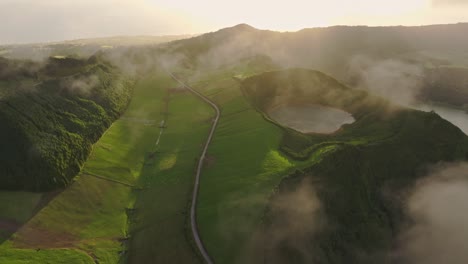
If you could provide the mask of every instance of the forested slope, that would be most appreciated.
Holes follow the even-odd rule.
[[[93,56],[88,59],[64,58],[59,57],[51,58],[43,63],[13,61],[0,59],[0,123],[2,128],[0,132],[0,159],[1,177],[0,189],[41,191],[50,190],[66,186],[77,173],[90,152],[92,145],[124,110],[131,97],[131,82],[118,70],[99,56]]]

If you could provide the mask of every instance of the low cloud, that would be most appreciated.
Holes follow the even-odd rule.
[[[67,91],[73,93],[83,95],[89,95],[90,92],[101,83],[98,76],[94,75],[89,75],[91,76],[84,76],[77,78],[74,77],[65,79],[61,83],[61,87]]]
[[[284,259],[284,254],[285,250],[294,254],[297,259],[301,259],[303,263],[315,263],[316,257],[310,247],[310,240],[315,234],[326,226],[325,216],[322,210],[322,205],[318,198],[315,190],[310,182],[306,179],[299,183],[295,189],[281,192],[273,197],[266,220],[271,222],[267,223],[263,229],[253,236],[251,249],[246,259],[242,259],[241,263],[269,263],[273,264],[278,263],[288,263],[288,259]]]
[[[355,78],[357,87],[368,90],[374,94],[385,98],[397,104],[408,106],[414,104],[417,96],[421,90],[423,84],[422,80],[423,70],[420,66],[408,63],[395,59],[375,60],[366,56],[355,56],[350,62],[350,75]]]
[[[409,196],[407,207],[407,214],[411,221],[407,228],[402,233],[399,238],[399,248],[396,255],[397,263],[414,263],[437,264],[443,263],[458,264],[468,263],[468,164],[466,163],[438,166],[430,176],[419,182]]]

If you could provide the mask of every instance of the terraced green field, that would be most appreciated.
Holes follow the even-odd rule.
[[[36,263],[57,263],[58,259],[67,263],[118,263],[129,259],[131,263],[147,263],[149,258],[174,263],[185,263],[196,262],[197,258],[186,235],[185,222],[196,159],[209,128],[211,112],[210,108],[189,93],[168,94],[168,88],[173,88],[175,84],[171,79],[163,74],[156,74],[145,78],[138,83],[130,107],[121,119],[114,123],[93,148],[93,152],[79,175],[71,186],[59,194],[11,237],[0,245],[0,263],[27,263],[32,260]],[[6,193],[9,198],[0,201],[0,217],[6,215],[11,216],[12,208],[8,206],[8,202],[17,201],[19,197]],[[33,211],[41,195],[26,194],[18,194]],[[160,121],[164,119],[167,107],[169,109],[165,128],[160,140],[159,146],[154,146],[160,133]],[[22,212],[15,215],[19,222],[24,223],[30,216]],[[128,243],[132,249],[127,252]]]

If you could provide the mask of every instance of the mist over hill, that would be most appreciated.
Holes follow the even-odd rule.
[[[266,258],[270,263],[400,263],[408,260],[406,255],[394,261],[393,248],[397,243],[403,225],[410,217],[405,215],[406,201],[397,197],[413,187],[417,180],[425,178],[430,171],[429,166],[437,163],[462,161],[468,159],[468,137],[457,128],[436,114],[418,111],[395,105],[384,99],[363,91],[349,88],[318,72],[299,69],[263,73],[246,79],[242,85],[246,95],[256,107],[266,114],[269,108],[280,105],[289,105],[319,104],[345,110],[353,115],[356,121],[331,134],[303,134],[286,128],[280,145],[283,152],[297,159],[306,160],[324,148],[332,148],[317,164],[295,172],[284,179],[272,199],[266,212],[265,225],[258,229],[259,235],[255,238],[252,264]],[[399,246],[404,248],[413,247],[404,241]]]
[[[256,55],[268,56],[279,68],[304,67],[322,71],[353,87],[363,88],[406,105],[411,104],[420,99],[440,101],[437,90],[444,92],[445,88],[452,91],[450,103],[454,102],[456,96],[466,97],[468,89],[463,79],[458,72],[468,65],[468,37],[465,33],[468,29],[467,23],[413,27],[387,27],[341,26],[307,29],[296,32],[278,32],[256,29],[248,25],[244,24],[185,40],[175,41],[165,45],[162,49],[180,60],[182,64],[197,67],[214,68],[238,61],[239,59]],[[437,84],[441,78],[447,79],[461,87],[454,89],[452,84]]]
[[[195,208],[200,234],[207,251],[216,263],[370,263],[412,263],[439,261],[442,257],[429,258],[439,247],[455,253],[454,264],[468,261],[462,247],[454,246],[466,238],[462,221],[451,221],[442,214],[452,215],[466,207],[459,203],[437,202],[453,190],[456,194],[446,201],[458,201],[467,196],[465,171],[468,158],[468,137],[464,126],[468,103],[468,23],[455,24],[412,27],[394,26],[388,27],[346,26],[304,29],[297,32],[278,32],[259,29],[243,24],[196,36],[136,37],[116,37],[0,47],[0,190],[7,190],[5,197],[25,190],[37,193],[66,190],[38,213],[32,209],[6,232],[6,243],[0,247],[10,253],[0,260],[15,260],[15,253],[36,254],[36,248],[46,246],[55,252],[41,251],[43,258],[70,248],[90,263],[149,262],[200,263],[199,255],[188,224],[195,166],[202,163],[199,203]],[[353,119],[330,132],[302,132],[272,119],[271,112],[286,107],[297,109],[313,105],[343,112]],[[7,222],[11,226],[9,202],[0,203],[0,240]],[[457,122],[450,123],[451,111],[438,111],[446,108],[457,112]],[[211,105],[219,106],[219,116],[213,116]],[[209,152],[198,156],[205,142]],[[211,127],[213,140],[204,141]],[[195,89],[192,95],[181,82]]]
[[[409,62],[421,60],[436,65],[452,64],[453,55],[460,53],[464,55],[456,58],[466,65],[468,62],[466,57],[468,38],[464,33],[468,28],[468,23],[413,27],[402,27],[334,26],[336,27],[306,29],[296,32],[277,32],[265,30],[259,30],[245,24],[240,25],[186,40],[176,41],[170,44],[172,52],[182,52],[191,58],[200,57],[209,53],[213,55],[240,54],[237,56],[245,56],[251,54],[265,54],[282,66],[287,67],[298,66],[314,68],[331,74],[341,79],[347,76],[351,60],[358,56],[368,56],[376,60],[392,58],[400,58]],[[218,58],[214,56],[213,61],[227,61],[237,59],[224,56]]]

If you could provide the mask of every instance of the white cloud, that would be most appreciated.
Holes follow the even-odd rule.
[[[437,264],[441,263],[460,264],[468,263],[468,203],[466,202],[468,198],[468,163],[463,163],[459,164],[447,164],[438,168],[430,175],[418,183],[409,197],[407,212],[413,223],[400,236],[400,248],[396,255],[402,260],[394,263],[414,263]]]

